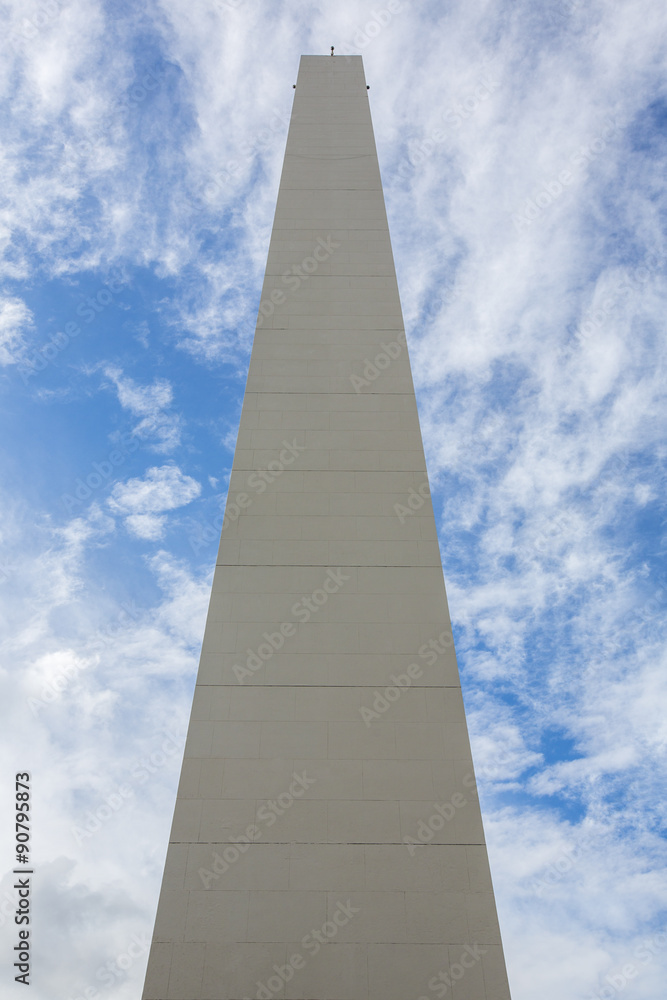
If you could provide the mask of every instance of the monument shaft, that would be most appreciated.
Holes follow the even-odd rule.
[[[143,1000],[235,1000],[280,997],[308,1000],[510,1000],[491,884],[404,329],[361,57],[303,56],[301,62],[187,741]]]

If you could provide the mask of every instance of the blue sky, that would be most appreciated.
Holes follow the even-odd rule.
[[[363,53],[473,748],[514,1000],[583,1000],[620,995],[659,1000],[667,971],[665,829],[667,568],[665,564],[666,267],[664,171],[667,148],[666,17],[658,0],[528,3],[383,3],[163,0],[137,5],[89,0],[7,0],[1,37],[0,356],[3,430],[0,541],[2,729],[0,783],[7,804],[15,770],[33,771],[36,866],[33,998],[129,1000],[140,995],[172,811],[300,53]],[[10,947],[9,873],[0,886],[3,981],[11,982]],[[13,854],[5,823],[0,838],[6,868]]]

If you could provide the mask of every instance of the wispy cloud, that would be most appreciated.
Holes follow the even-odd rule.
[[[125,377],[120,369],[113,366],[107,366],[103,371],[115,386],[121,406],[133,414],[142,418],[132,431],[133,435],[148,442],[153,451],[164,453],[172,451],[181,443],[182,420],[180,415],[168,412],[173,402],[173,391],[168,381],[162,378],[147,386],[140,386],[129,377]]]
[[[32,327],[32,313],[23,300],[14,297],[0,299],[0,365],[10,365],[19,362],[24,352],[25,346],[23,331]]]
[[[186,475],[175,465],[165,465],[161,467],[153,467],[147,470],[145,477],[131,479],[114,487],[107,504],[112,512],[124,516],[126,527],[131,533],[148,540],[156,540],[163,536],[167,519],[162,512],[186,505],[201,494],[201,486],[197,481]]]

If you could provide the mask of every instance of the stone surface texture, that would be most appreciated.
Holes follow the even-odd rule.
[[[143,1000],[236,1000],[273,997],[294,1000],[508,1000],[509,993],[475,782],[366,87],[361,57],[303,56],[300,67],[194,700]]]

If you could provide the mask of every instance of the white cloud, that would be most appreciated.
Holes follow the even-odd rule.
[[[0,696],[5,710],[1,751],[5,774],[17,770],[17,749],[21,753],[19,765],[32,771],[35,823],[49,830],[48,845],[34,826],[34,857],[40,872],[33,894],[35,940],[39,939],[40,971],[32,985],[36,997],[79,996],[91,987],[121,1000],[140,991],[148,952],[135,942],[149,941],[157,878],[163,865],[166,838],[160,817],[175,795],[197,656],[210,589],[210,579],[196,579],[166,552],[158,552],[147,565],[155,590],[150,600],[138,605],[128,596],[111,597],[88,572],[86,565],[97,536],[78,518],[59,531],[24,507],[16,512],[3,508],[4,544],[18,545],[23,558],[12,570],[11,589],[3,588],[1,610],[8,616],[3,629]],[[0,927],[8,933],[15,906],[14,877],[6,876],[0,885]],[[3,964],[3,976],[14,976],[9,957]],[[132,867],[138,875],[131,886],[124,875]],[[124,956],[111,979],[108,969]]]
[[[105,373],[115,383],[121,405],[137,415],[150,415],[171,405],[173,398],[173,391],[168,381],[164,379],[157,379],[151,386],[138,386],[132,379],[123,377],[121,370],[112,366],[107,366]]]
[[[7,365],[14,364],[20,361],[25,349],[25,342],[22,333],[33,326],[33,319],[31,311],[23,301],[15,297],[0,299],[0,365]]]
[[[149,540],[155,540],[162,537],[166,523],[166,517],[159,516],[162,512],[180,507],[189,503],[201,493],[201,486],[197,481],[183,473],[177,466],[172,464],[148,469],[144,478],[134,478],[114,486],[107,504],[113,513],[125,515],[125,524],[129,531],[138,537]]]
[[[109,364],[104,370],[115,386],[121,406],[142,419],[133,429],[132,434],[140,439],[149,441],[151,449],[162,454],[171,451],[181,444],[182,420],[180,415],[167,412],[173,401],[173,391],[169,381],[163,378],[156,379],[152,385],[141,386],[129,377],[125,377],[120,369]]]
[[[163,537],[167,519],[165,516],[158,516],[150,514],[135,514],[127,517],[124,522],[130,533],[140,538],[153,541],[158,540]]]

